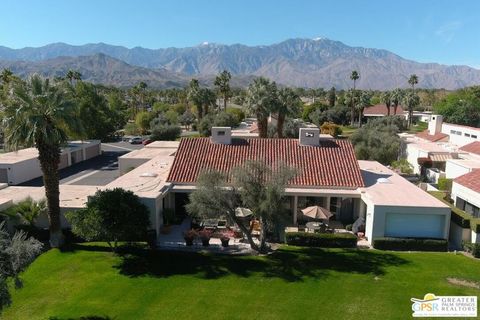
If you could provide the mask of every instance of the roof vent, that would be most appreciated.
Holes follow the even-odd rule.
[[[378,183],[385,184],[389,184],[392,182],[387,178],[378,178],[377,181]]]
[[[158,175],[159,174],[148,172],[140,174],[140,177],[157,177]]]
[[[227,144],[225,145],[231,144],[232,140],[231,132],[231,128],[229,127],[212,127],[211,132],[211,139],[212,143],[221,144]]]
[[[299,143],[300,145],[309,146],[319,146],[320,144],[320,130],[317,128],[300,128],[299,133]]]

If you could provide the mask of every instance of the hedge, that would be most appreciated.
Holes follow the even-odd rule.
[[[377,238],[373,240],[373,247],[377,249],[384,250],[412,251],[447,251],[448,247],[448,241],[441,239],[435,239],[413,238]]]
[[[470,253],[476,258],[480,258],[480,243],[476,243],[464,242],[463,245],[464,250],[469,253]]]
[[[469,228],[475,232],[480,233],[480,218],[474,218],[473,216],[458,208],[457,208],[447,201],[445,199],[445,193],[441,191],[431,191],[429,193],[441,201],[450,206],[451,210],[451,220],[461,227],[464,228]]]
[[[338,248],[352,248],[356,247],[357,243],[357,237],[350,233],[317,233],[295,232],[290,233],[286,233],[286,240],[287,244],[291,245],[313,247]]]

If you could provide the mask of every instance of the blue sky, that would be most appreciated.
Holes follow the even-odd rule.
[[[140,46],[149,48],[193,46],[205,41],[228,44],[239,43],[250,45],[269,44],[296,37],[306,38],[325,37],[343,42],[349,45],[387,49],[404,57],[423,62],[436,62],[448,64],[466,64],[480,69],[480,1],[453,0],[449,1],[436,0],[399,1],[387,0],[351,1],[333,0],[329,1],[287,0],[196,0],[158,1],[136,0],[132,1],[122,0],[45,0],[39,1],[1,0],[0,45],[16,48],[28,46],[40,46],[54,42],[77,44],[101,42],[129,47]]]

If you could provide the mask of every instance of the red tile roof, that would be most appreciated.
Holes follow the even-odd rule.
[[[433,142],[444,140],[444,141],[448,140],[449,136],[450,135],[446,134],[440,132],[433,135],[429,134],[428,128],[427,130],[417,133],[416,136],[417,137]]]
[[[372,115],[387,115],[387,109],[385,105],[386,104],[378,104],[365,108],[364,110],[364,114],[365,116]],[[404,112],[403,108],[399,105],[397,108],[397,110],[396,114],[401,116]],[[390,115],[394,115],[394,108],[392,105],[390,108]]]
[[[466,152],[475,154],[480,155],[480,141],[476,141],[469,144],[465,145],[458,150],[464,151]]]
[[[457,183],[474,191],[480,193],[480,169],[475,169],[469,173],[463,175],[454,179],[454,182]]]
[[[167,181],[177,183],[195,183],[200,172],[205,169],[214,169],[229,172],[233,168],[240,165],[247,160],[258,160],[262,159],[270,165],[281,163],[295,167],[300,171],[291,183],[292,186],[314,186],[348,188],[355,188],[364,186],[363,180],[352,144],[346,140],[321,140],[320,146],[303,146],[299,144],[297,139],[233,139],[231,145],[225,145],[212,143],[209,138],[188,138],[181,141],[168,177]]]

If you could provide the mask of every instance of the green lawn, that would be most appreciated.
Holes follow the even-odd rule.
[[[423,131],[427,129],[428,128],[428,124],[429,123],[425,122],[418,121],[417,123],[412,125],[412,127],[406,132],[410,133],[415,134]]]
[[[47,319],[54,316],[58,319],[75,318],[82,316],[101,316],[116,319],[359,319],[407,319],[411,317],[411,297],[421,298],[429,292],[439,295],[479,295],[480,290],[449,284],[445,278],[454,277],[480,283],[480,261],[451,253],[397,253],[368,250],[327,250],[284,247],[268,257],[241,257],[201,254],[139,251],[119,257],[113,255],[103,246],[83,245],[66,252],[51,250],[38,258],[22,276],[24,287],[13,291],[13,303],[2,315],[2,319]]]
[[[359,129],[358,127],[346,126],[340,126],[342,130],[342,136],[346,138],[349,138],[353,133]]]

